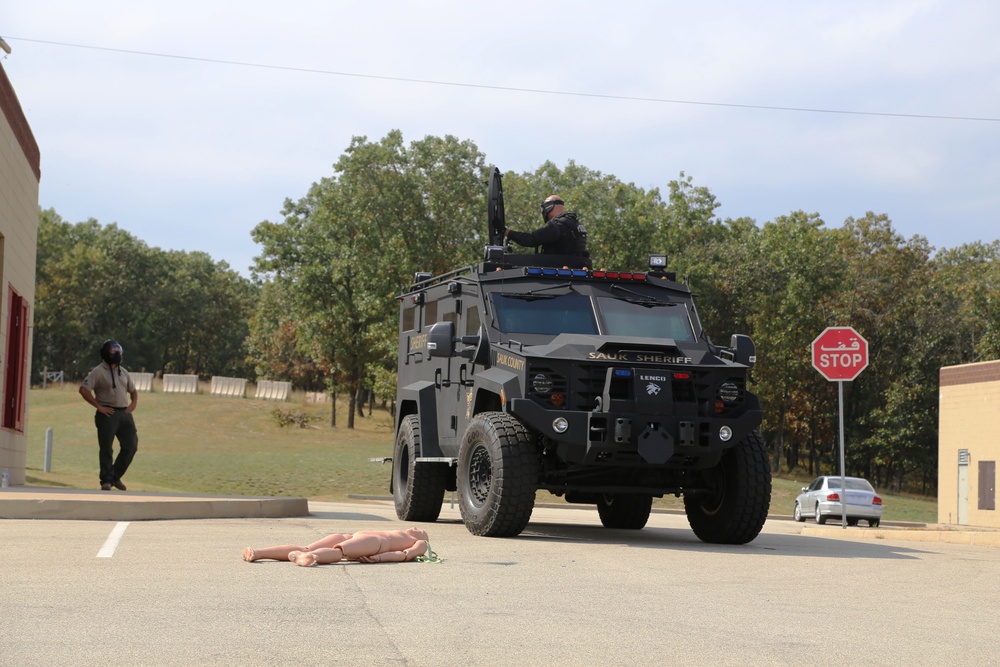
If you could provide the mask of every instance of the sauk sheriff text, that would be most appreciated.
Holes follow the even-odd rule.
[[[691,357],[670,356],[655,354],[629,353],[614,353],[590,352],[587,357],[592,360],[611,361],[620,361],[644,363],[686,364],[692,363]]]

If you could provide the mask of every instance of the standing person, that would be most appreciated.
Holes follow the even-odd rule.
[[[508,229],[504,229],[504,237],[522,246],[536,247],[541,246],[542,254],[550,254],[589,257],[586,247],[587,241],[587,232],[575,213],[565,211],[563,200],[557,195],[551,195],[545,199],[541,205],[544,226],[532,232],[520,232]]]
[[[116,340],[110,339],[101,344],[100,353],[103,362],[92,370],[82,384],[79,391],[84,400],[96,408],[95,423],[97,429],[99,448],[100,482],[102,490],[109,490],[113,487],[123,491],[127,488],[121,480],[132,461],[138,447],[138,436],[132,413],[136,410],[138,393],[134,384],[127,371],[121,367],[123,348]],[[119,455],[113,458],[113,443],[116,436],[119,443]]]

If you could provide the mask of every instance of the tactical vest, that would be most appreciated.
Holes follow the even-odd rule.
[[[587,232],[583,224],[579,222],[576,213],[569,212],[557,216],[550,221],[558,226],[560,230],[560,239],[554,243],[546,246],[541,250],[547,254],[556,254],[588,257],[587,247]]]

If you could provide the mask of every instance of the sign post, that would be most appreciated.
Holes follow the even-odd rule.
[[[841,481],[842,526],[845,530],[847,526],[846,510],[847,498],[845,463],[843,385],[844,381],[853,381],[868,365],[868,344],[865,338],[851,327],[827,327],[812,343],[811,350],[813,367],[829,381],[836,381],[838,385],[839,417],[839,457]]]

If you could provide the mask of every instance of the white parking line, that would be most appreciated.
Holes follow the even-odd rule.
[[[96,558],[112,558],[119,543],[130,522],[118,522],[111,532],[103,545],[97,554]]]

